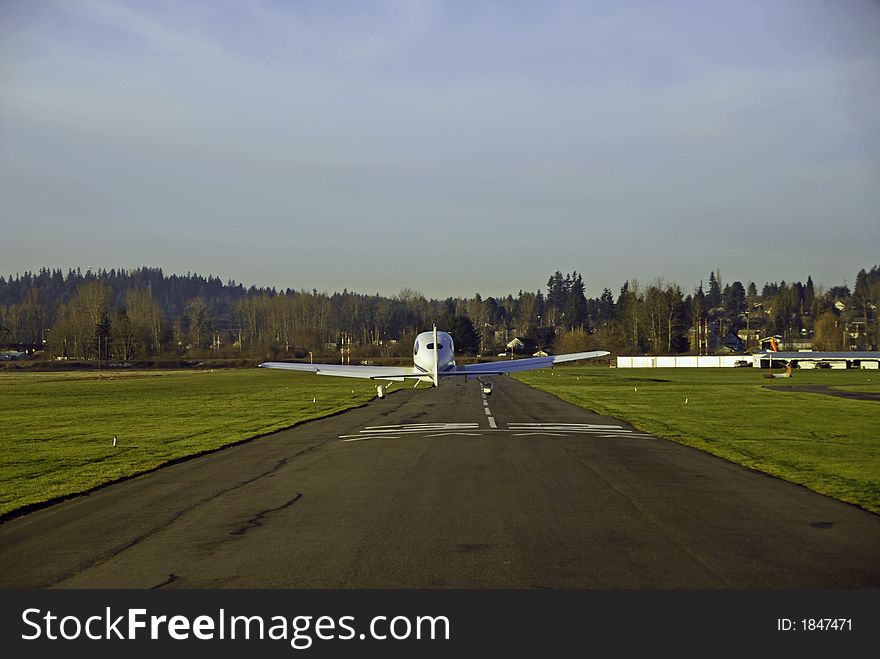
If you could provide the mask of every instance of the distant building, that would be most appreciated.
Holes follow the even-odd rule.
[[[784,368],[789,362],[793,362],[796,368],[806,369],[821,368],[844,369],[880,369],[880,351],[856,352],[816,352],[812,351],[792,352],[769,352],[749,355],[714,355],[704,356],[682,355],[654,356],[617,356],[615,365],[619,368],[669,368],[734,367],[750,365],[756,368]]]
[[[0,352],[0,361],[17,361],[30,359],[32,357],[30,355],[24,352],[9,350]]]
[[[505,345],[506,347],[516,353],[528,353],[530,354],[537,350],[537,345],[535,341],[526,337],[520,337],[515,337]]]
[[[851,351],[824,352],[814,351],[798,351],[796,352],[770,352],[763,354],[756,354],[752,356],[755,367],[766,368],[785,365],[789,362],[794,362],[796,367],[802,369],[824,368],[843,369],[880,369],[880,352],[876,351],[861,352]]]
[[[812,350],[813,346],[812,338],[808,337],[802,337],[798,338],[795,338],[785,343],[787,348],[795,351],[808,350]]]
[[[723,339],[721,349],[720,347],[719,352],[726,352],[741,353],[746,351],[746,344],[735,334],[731,332]]]

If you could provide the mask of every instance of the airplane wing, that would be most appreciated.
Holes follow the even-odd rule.
[[[607,351],[592,351],[586,352],[564,354],[560,355],[471,364],[458,366],[454,370],[440,371],[439,376],[466,376],[499,375],[514,372],[546,368],[558,363],[599,357],[611,354]]]
[[[310,372],[320,375],[398,381],[402,381],[409,378],[419,378],[430,377],[430,375],[414,367],[393,367],[373,366],[308,363],[276,362],[267,362],[259,364],[260,368],[271,368]]]

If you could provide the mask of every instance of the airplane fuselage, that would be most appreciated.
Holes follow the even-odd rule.
[[[455,364],[453,339],[448,333],[440,331],[430,331],[420,333],[415,340],[413,348],[413,360],[415,367],[425,372],[424,381],[432,382],[436,387],[438,383],[438,374],[454,368]]]

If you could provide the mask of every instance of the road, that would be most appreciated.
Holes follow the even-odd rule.
[[[621,421],[588,412],[508,378],[497,378],[493,395],[483,397],[476,382],[447,383],[433,390],[399,390],[364,407],[174,465],[0,524],[0,587],[129,588],[811,588],[880,586],[880,517],[692,449],[636,431]]]

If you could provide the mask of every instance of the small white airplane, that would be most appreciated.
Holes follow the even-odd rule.
[[[500,375],[513,372],[546,368],[558,363],[607,356],[609,351],[595,351],[456,366],[454,358],[454,349],[452,337],[448,333],[437,330],[435,325],[433,331],[423,332],[416,337],[413,350],[413,366],[405,367],[319,364],[313,363],[265,362],[260,367],[312,372],[322,375],[361,378],[388,381],[388,385],[377,385],[377,396],[382,399],[393,382],[400,382],[410,379],[416,380],[416,386],[421,382],[430,382],[435,387],[439,386],[441,378],[458,376],[479,378],[485,376]]]

